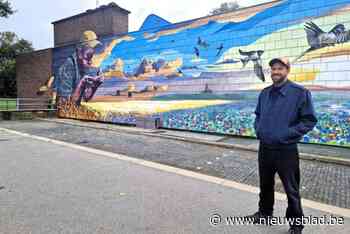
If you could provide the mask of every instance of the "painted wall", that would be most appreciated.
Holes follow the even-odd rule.
[[[54,89],[58,92],[60,99],[60,115],[64,117],[134,124],[136,116],[160,116],[164,127],[169,128],[247,136],[255,136],[253,125],[258,94],[263,88],[272,84],[268,63],[270,59],[281,56],[288,57],[292,62],[292,70],[289,79],[308,88],[312,93],[315,107],[319,121],[315,129],[303,138],[303,142],[350,146],[350,0],[315,1],[311,0],[285,0],[241,10],[237,12],[172,24],[152,14],[144,23],[141,31],[133,32],[123,36],[106,38],[96,38],[93,32],[85,32],[79,45],[54,49],[53,69],[55,74]]]

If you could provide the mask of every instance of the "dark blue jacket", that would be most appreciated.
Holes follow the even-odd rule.
[[[254,126],[257,137],[264,146],[275,148],[285,148],[296,147],[296,143],[300,141],[303,135],[312,130],[316,124],[317,120],[313,105],[310,91],[303,87],[289,80],[287,80],[281,87],[279,90],[274,89],[272,85],[262,90],[259,96],[258,103],[255,111],[256,117]]]

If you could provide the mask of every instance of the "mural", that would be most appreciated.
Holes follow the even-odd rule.
[[[272,84],[268,63],[271,58],[284,56],[293,61],[289,79],[308,88],[312,93],[319,121],[315,129],[303,138],[302,142],[336,145],[350,148],[350,0],[317,1],[309,0],[284,0],[245,9],[240,11],[196,19],[174,24],[154,15],[148,17],[139,31],[116,37],[97,38],[95,33],[91,31],[84,32],[79,45],[54,49],[54,75],[53,88],[59,99],[59,113],[60,117],[75,118],[120,123],[134,124],[138,116],[161,118],[162,126],[168,128],[256,137],[253,126],[255,117],[253,113],[256,106],[258,94],[263,88]]]

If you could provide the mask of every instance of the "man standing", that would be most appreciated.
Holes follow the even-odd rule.
[[[299,190],[300,179],[299,154],[297,144],[305,134],[313,129],[317,122],[310,91],[303,87],[289,80],[288,75],[290,71],[290,63],[287,58],[277,58],[270,61],[272,85],[262,90],[259,96],[258,103],[255,111],[256,117],[254,125],[257,137],[260,141],[258,157],[259,170],[260,192],[259,210],[254,214],[246,217],[255,222],[253,223],[260,223],[263,219],[265,223],[273,215],[275,174],[277,172],[281,180],[288,199],[288,207],[286,211],[286,218],[291,218],[296,221],[288,224],[290,225],[289,233],[302,233],[303,226],[301,222],[303,215]]]

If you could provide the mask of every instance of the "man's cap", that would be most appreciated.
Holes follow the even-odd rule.
[[[94,48],[98,45],[102,43],[101,42],[97,40],[97,36],[95,32],[89,30],[84,32],[80,39],[80,42],[88,45],[89,47]]]
[[[269,63],[270,67],[271,67],[276,63],[280,63],[287,67],[289,69],[290,69],[290,65],[291,66],[288,58],[284,57],[280,57],[282,58],[276,58],[272,59]]]

